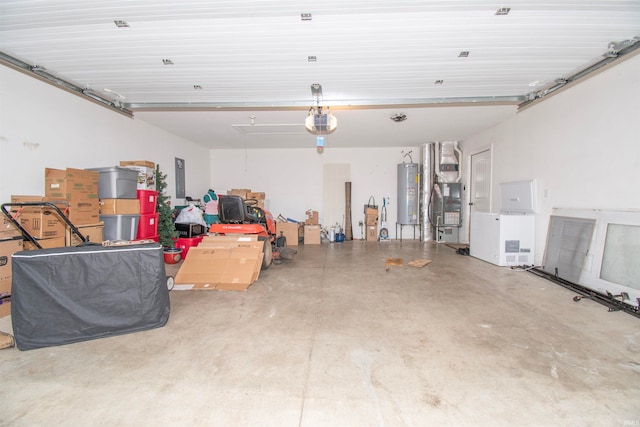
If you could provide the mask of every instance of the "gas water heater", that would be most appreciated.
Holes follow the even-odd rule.
[[[419,212],[420,200],[420,181],[419,177],[420,173],[420,165],[412,162],[410,163],[402,163],[397,165],[397,203],[398,207],[397,214],[397,224],[404,225],[415,225],[419,224],[420,218]]]

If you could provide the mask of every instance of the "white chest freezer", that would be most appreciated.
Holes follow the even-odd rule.
[[[535,215],[518,215],[483,213],[472,213],[470,220],[470,255],[499,266],[511,266],[534,265],[535,219]]]

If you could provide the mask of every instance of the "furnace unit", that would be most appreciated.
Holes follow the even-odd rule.
[[[432,206],[430,216],[433,223],[435,235],[434,236],[437,242],[455,243],[459,241],[459,231],[461,226],[462,198],[462,183],[453,183],[439,182],[435,184],[431,200]]]

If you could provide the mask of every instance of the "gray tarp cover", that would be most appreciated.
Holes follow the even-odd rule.
[[[59,248],[17,252],[12,257],[12,284],[11,311],[13,328],[17,347],[24,350],[70,343],[140,331],[164,326],[168,320],[170,309],[162,247],[157,244],[112,247],[92,246]]]

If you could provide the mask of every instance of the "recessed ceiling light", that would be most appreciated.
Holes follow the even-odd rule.
[[[170,59],[162,59],[163,64],[166,65],[174,65],[174,62]]]
[[[401,122],[406,120],[407,118],[406,114],[402,113],[396,113],[390,117],[391,120],[395,122]]]
[[[308,62],[315,62],[317,61],[317,57],[313,55],[314,56],[308,56]]]
[[[459,57],[468,57],[470,52],[468,51],[461,51],[458,56]]]
[[[444,82],[444,80],[440,79],[436,80],[435,80],[434,84],[437,85],[442,85]]]
[[[122,28],[129,27],[129,25],[126,21],[122,20],[114,20],[115,25],[119,28]]]
[[[312,14],[310,13],[301,13],[301,20],[304,21],[308,21],[312,20]]]
[[[193,88],[196,90],[201,90],[203,89],[201,85],[196,85],[198,84],[194,85],[193,84]]]
[[[504,16],[504,15],[508,15],[510,11],[510,8],[508,7],[501,7],[503,8],[499,8],[496,12],[495,15]]]

